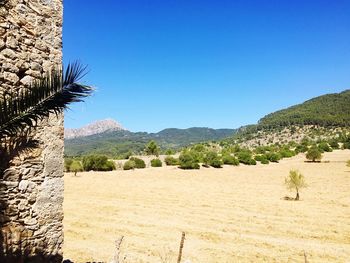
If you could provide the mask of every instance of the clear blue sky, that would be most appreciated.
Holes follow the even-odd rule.
[[[83,103],[76,104],[66,113],[65,122],[66,127],[75,128],[99,119],[114,118],[131,131],[156,131],[170,127],[182,128],[193,127],[234,128],[247,124],[255,123],[266,114],[304,101],[315,96],[350,89],[350,1],[328,0],[259,1],[207,0],[158,0],[141,1],[131,0],[111,0],[91,1],[73,0],[64,2],[64,17],[63,42],[64,62],[79,60],[88,66],[90,71],[83,81],[97,88],[95,94]]]

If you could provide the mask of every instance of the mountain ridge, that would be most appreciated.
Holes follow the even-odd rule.
[[[112,131],[108,130],[101,133],[75,139],[66,139],[66,154],[71,156],[89,154],[93,153],[106,154],[110,156],[131,151],[134,152],[142,152],[146,143],[150,140],[155,140],[163,149],[167,149],[171,148],[176,149],[195,143],[224,140],[225,139],[242,142],[250,140],[255,138],[262,142],[260,137],[269,136],[276,137],[285,128],[296,126],[306,126],[310,127],[317,126],[329,128],[334,127],[350,127],[350,90],[346,90],[342,92],[327,94],[312,98],[304,102],[269,114],[261,118],[257,124],[246,125],[236,129],[215,129],[199,127],[194,127],[186,129],[168,128],[156,133],[138,132],[134,133],[129,131],[123,130]],[[299,130],[294,127],[291,128],[289,137],[292,138],[292,133]],[[267,133],[260,133],[265,130]]]
[[[190,144],[208,141],[217,141],[231,136],[237,131],[234,129],[215,129],[204,127],[193,127],[186,129],[168,128],[157,133],[137,132],[133,132],[126,130],[116,130],[114,131],[108,130],[102,133],[99,133],[87,136],[65,139],[65,154],[68,156],[74,156],[92,154],[105,154],[112,157],[130,152],[138,153],[143,151],[147,143],[151,140],[156,141],[162,149],[177,149]]]
[[[273,112],[263,117],[259,120],[257,125],[264,128],[282,127],[292,125],[308,125],[331,126],[350,126],[350,90],[348,89],[338,93],[330,93],[315,97],[290,107]]]
[[[67,139],[71,139],[75,138],[84,137],[97,134],[106,132],[106,131],[127,130],[121,126],[118,122],[113,119],[109,118],[105,119],[96,121],[88,124],[82,127],[74,129],[68,129],[70,128],[65,129],[64,134],[64,138]]]

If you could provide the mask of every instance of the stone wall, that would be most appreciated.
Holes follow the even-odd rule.
[[[60,262],[62,258],[63,228],[62,222],[63,218],[62,204],[63,200],[63,116],[53,116],[43,122],[32,137],[39,141],[39,147],[23,152],[12,159],[10,168],[0,175],[0,262]],[[29,87],[30,82],[35,78],[39,78],[52,67],[60,66],[62,57],[62,0],[8,0],[5,6],[0,6],[0,96],[16,92]]]

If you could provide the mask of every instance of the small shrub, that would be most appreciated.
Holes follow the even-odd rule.
[[[183,153],[179,156],[179,162],[180,166],[178,166],[182,169],[199,169],[200,167],[197,159],[191,153],[187,152]]]
[[[301,145],[297,145],[295,149],[295,152],[298,153],[303,153],[308,151],[308,147],[307,145],[299,144]]]
[[[165,160],[166,165],[170,166],[174,166],[179,164],[179,159],[177,158],[175,158],[171,156],[167,156],[166,155]]]
[[[129,160],[125,162],[123,168],[123,170],[130,170],[135,169],[136,164],[135,161]]]
[[[83,169],[86,171],[92,171],[90,170],[97,171],[111,171],[115,169],[115,167],[114,162],[110,161],[109,161],[107,157],[102,155],[92,155],[88,156],[85,156],[82,161]]]
[[[262,159],[267,159],[267,158],[265,154],[259,154],[261,155],[257,155],[253,158],[257,161],[260,161],[260,163]]]
[[[324,142],[321,142],[320,144],[319,142],[318,148],[319,148],[321,152],[330,152],[334,151],[332,149],[328,144],[329,143]]]
[[[204,152],[199,152],[195,150],[192,149],[192,150],[187,151],[187,153],[191,155],[194,161],[199,163],[202,162],[203,162],[204,156]]]
[[[215,168],[221,168],[222,166],[222,162],[218,156],[216,152],[211,152],[213,151],[206,153],[203,159],[203,162],[205,166],[211,166]]]
[[[348,142],[344,142],[343,145],[343,147],[341,148],[346,149],[350,149],[350,142],[346,141]]]
[[[238,152],[237,155],[237,159],[238,157],[239,162],[247,165],[256,165],[256,161],[252,158],[252,156],[251,152],[245,151],[241,152]]]
[[[332,149],[339,149],[339,145],[337,140],[333,139],[331,140],[330,140],[329,144]]]
[[[127,152],[116,155],[115,159],[120,160],[126,160],[130,158],[133,154],[131,151],[127,151]]]
[[[265,154],[261,155],[257,155],[255,156],[255,160],[261,162],[261,164],[269,164],[269,161]]]
[[[134,157],[132,157],[128,160],[133,161],[134,161],[135,165],[134,169],[135,168],[138,169],[142,169],[146,167],[146,165],[144,161],[142,159]]]
[[[263,159],[259,162],[261,162],[261,164],[269,164],[269,160],[266,158],[267,159]]]
[[[112,161],[108,160],[102,168],[103,171],[111,171],[116,169],[115,163]]]
[[[198,144],[192,147],[193,152],[194,151],[199,152],[204,152],[206,149],[204,145],[202,144]]]
[[[215,168],[222,168],[222,164],[223,164],[221,160],[218,158],[211,160],[210,165],[211,166]]]
[[[249,164],[250,165],[256,165],[257,164],[256,160],[252,159],[250,159]]]
[[[291,150],[287,149],[283,149],[279,151],[279,154],[281,158],[290,158],[294,156],[295,156],[295,152]]]
[[[176,153],[175,150],[171,149],[167,149],[165,152],[165,155],[172,155]]]
[[[239,164],[239,163],[238,159],[230,155],[224,155],[222,158],[223,163],[226,165],[231,165],[238,166]]]
[[[267,159],[271,162],[278,162],[281,158],[281,157],[278,153],[272,152],[266,154]]]
[[[152,159],[151,162],[151,166],[154,167],[162,167],[162,161],[159,159]]]
[[[311,140],[307,137],[304,137],[301,142],[301,145],[308,146],[311,144]]]

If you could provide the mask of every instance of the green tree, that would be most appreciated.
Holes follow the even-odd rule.
[[[179,163],[179,159],[177,158],[175,158],[171,156],[167,156],[166,155],[165,160],[166,165],[171,166],[178,165]]]
[[[176,153],[176,151],[172,149],[168,149],[164,152],[166,156],[167,155],[172,155]]]
[[[307,151],[306,156],[307,159],[312,161],[313,162],[320,161],[322,159],[322,155],[321,152],[318,147],[314,146],[312,147]]]
[[[136,157],[131,157],[129,160],[134,162],[135,164],[134,168],[138,169],[142,169],[146,167],[146,165],[144,161],[144,160],[141,159]]]
[[[269,161],[266,155],[264,154],[260,155],[256,155],[255,158],[256,161],[260,161],[262,165],[263,164],[269,164]]]
[[[308,148],[307,145],[299,144],[301,145],[297,145],[295,149],[295,152],[298,153],[302,153],[307,152]]]
[[[247,165],[256,165],[256,161],[252,158],[252,153],[250,151],[246,150],[244,150],[244,151],[236,153],[237,159],[238,157],[239,162]]]
[[[146,146],[145,151],[147,155],[154,155],[158,157],[159,155],[159,147],[155,141],[153,140],[151,140]]]
[[[162,161],[159,159],[152,159],[151,162],[151,167],[162,167]]]
[[[274,152],[270,152],[266,154],[267,159],[271,162],[279,162],[279,161],[281,158],[280,154]]]
[[[78,172],[84,171],[83,170],[83,168],[80,162],[76,160],[73,160],[69,168],[69,172],[70,171],[74,173],[74,176],[76,176]]]
[[[123,166],[123,170],[130,170],[135,169],[136,164],[135,161],[129,160],[125,162]]]
[[[239,164],[239,163],[238,159],[233,156],[232,156],[228,154],[227,154],[223,156],[222,159],[223,163],[227,165],[231,165],[238,166]]]
[[[89,155],[91,156],[87,156],[83,157],[82,163],[83,165],[83,169],[86,171],[92,171],[90,170],[97,171],[111,171],[115,169],[115,165],[113,161],[108,160],[108,157],[103,155]]]
[[[71,158],[65,158],[64,160],[64,164],[65,172],[70,172],[70,167],[73,161],[73,159]]]
[[[320,151],[327,152],[332,152],[333,150],[328,144],[327,142],[320,142],[318,146],[318,149],[319,147]]]
[[[290,175],[285,178],[285,184],[288,190],[294,190],[296,191],[296,195],[295,200],[299,200],[299,192],[301,188],[303,188],[307,187],[304,176],[298,171],[296,170],[290,170],[289,174]]]
[[[337,140],[333,138],[333,140],[332,138],[329,142],[329,144],[332,148],[333,149],[339,149],[339,145]]]
[[[199,169],[200,167],[197,158],[190,153],[188,152],[184,152],[179,156],[179,160],[180,166],[178,166],[182,169]]]
[[[221,168],[223,163],[222,162],[218,156],[219,155],[215,152],[211,151],[205,154],[203,160],[205,166],[211,166],[215,168]]]

